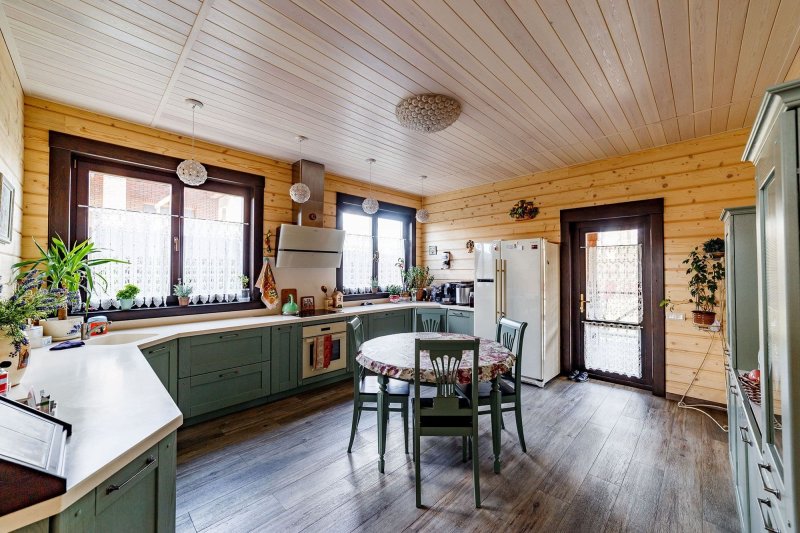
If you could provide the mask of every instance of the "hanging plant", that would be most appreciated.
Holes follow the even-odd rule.
[[[519,200],[511,209],[509,212],[509,216],[515,220],[533,220],[539,213],[539,208],[533,204],[533,201]]]

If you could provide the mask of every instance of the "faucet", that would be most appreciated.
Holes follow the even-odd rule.
[[[90,338],[93,332],[100,329],[107,329],[111,324],[110,320],[109,322],[102,322],[94,324],[90,323],[81,323],[81,340],[86,340]]]

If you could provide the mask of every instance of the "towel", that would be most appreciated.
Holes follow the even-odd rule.
[[[50,350],[63,350],[73,348],[77,348],[85,345],[85,342],[78,340],[68,340],[70,341],[65,341],[51,347]]]
[[[321,342],[319,337],[316,337],[314,344],[314,370],[319,370],[324,368],[324,363],[325,345],[324,340]]]
[[[327,369],[330,365],[332,356],[333,348],[333,343],[331,335],[325,335],[323,341],[323,349],[324,353],[323,358],[323,368]]]
[[[261,298],[268,309],[276,309],[280,303],[280,299],[278,294],[275,280],[268,260],[265,261],[260,274],[256,282],[256,286],[260,287],[261,293]]]

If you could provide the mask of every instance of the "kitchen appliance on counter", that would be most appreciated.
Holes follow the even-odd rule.
[[[494,339],[496,332],[496,325],[500,318],[505,317],[528,324],[524,337],[522,363],[520,368],[523,381],[543,387],[548,381],[560,373],[559,245],[541,238],[516,241],[495,241],[475,244],[474,332],[476,336]]]
[[[455,304],[458,305],[468,306],[470,303],[470,296],[474,289],[474,282],[461,282],[456,284],[455,291]]]
[[[326,374],[338,370],[345,369],[347,365],[346,321],[306,326],[302,328],[302,380]]]
[[[474,283],[471,281],[460,281],[458,282],[448,282],[441,285],[442,294],[439,302],[445,305],[469,305],[469,295],[474,289]]]

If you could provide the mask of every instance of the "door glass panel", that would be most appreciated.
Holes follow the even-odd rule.
[[[766,293],[764,314],[766,330],[766,359],[771,389],[771,408],[773,419],[773,442],[778,451],[782,456],[782,424],[781,395],[782,385],[781,381],[783,364],[781,350],[779,344],[780,340],[778,303],[781,295],[778,285],[778,243],[777,210],[779,199],[778,185],[772,178],[768,183],[763,194],[766,196],[764,203],[764,221],[763,240],[765,264],[764,271]]]
[[[345,212],[342,216],[342,228],[346,233],[343,249],[342,271],[343,275],[343,288],[356,289],[364,289],[371,285],[373,252],[372,219],[371,217]]]
[[[586,368],[638,378],[642,376],[641,324],[643,320],[642,271],[642,246],[639,242],[638,229],[588,232],[585,237],[586,281],[584,336],[584,363]]]

